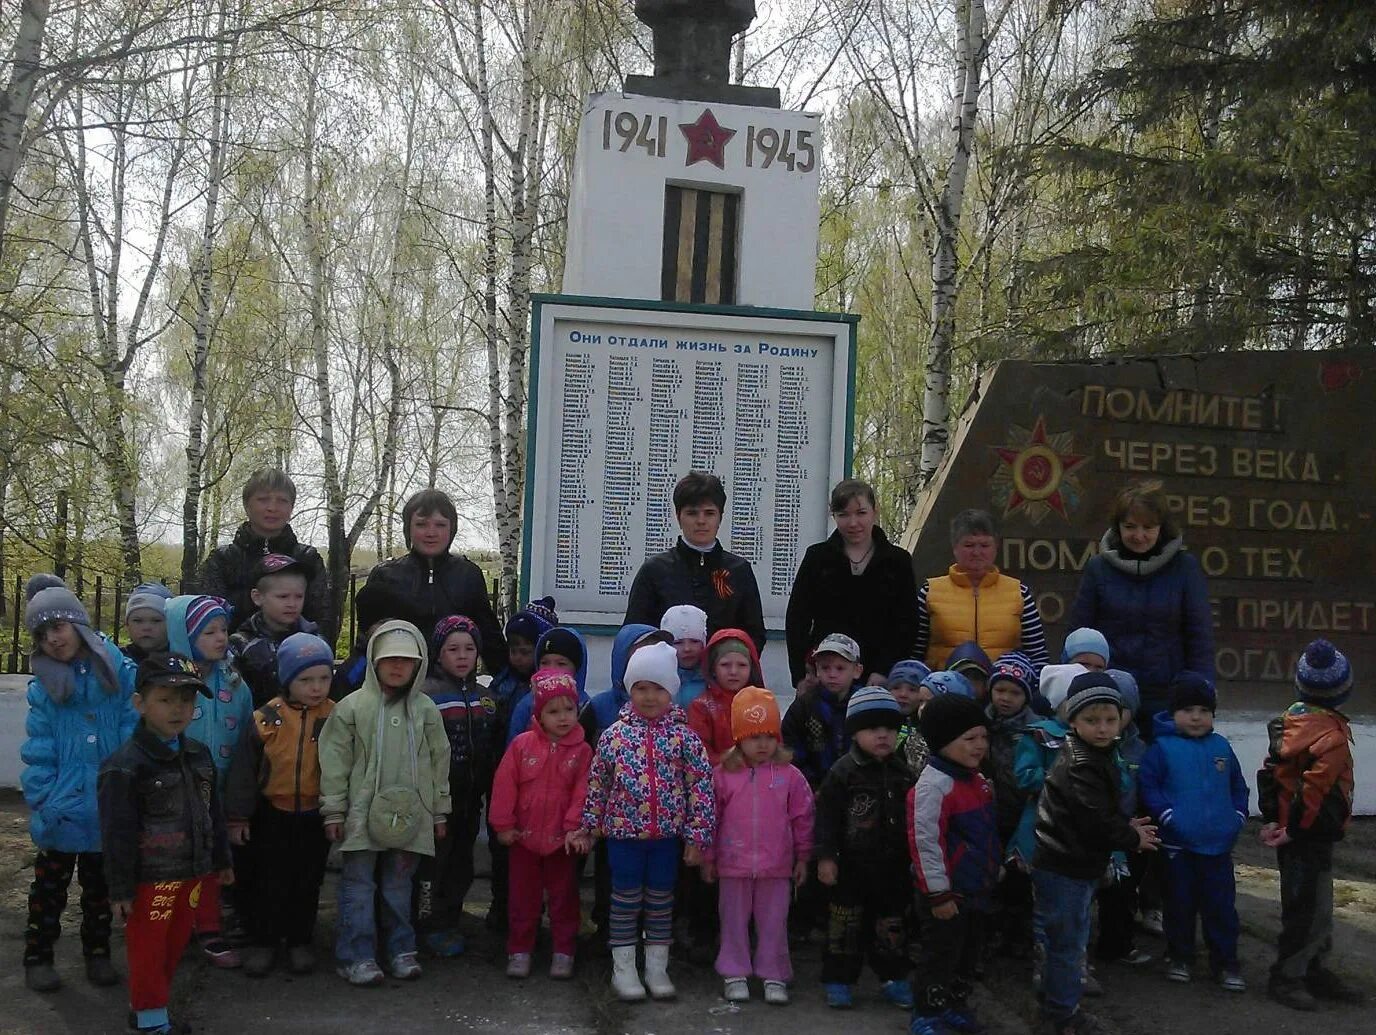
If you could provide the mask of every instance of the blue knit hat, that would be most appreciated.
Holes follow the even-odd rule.
[[[1113,680],[1117,687],[1121,698],[1123,708],[1131,711],[1135,717],[1141,706],[1140,690],[1136,678],[1129,672],[1119,669],[1110,669],[1105,672]]]
[[[1324,639],[1317,639],[1309,644],[1297,664],[1295,683],[1300,700],[1335,708],[1345,702],[1351,693],[1353,680],[1352,668],[1347,658],[1330,642]]]
[[[865,686],[852,693],[847,704],[845,730],[847,736],[853,736],[857,731],[873,728],[887,728],[898,730],[902,724],[902,715],[897,701],[886,688],[875,686]]]
[[[923,662],[913,659],[905,659],[896,663],[890,671],[887,678],[887,682],[890,687],[900,682],[910,684],[915,687],[920,686],[925,678],[931,673],[931,669]]]
[[[1080,654],[1093,654],[1101,657],[1106,667],[1111,659],[1110,647],[1105,636],[1095,628],[1081,627],[1068,634],[1064,642],[1061,663],[1068,663]]]
[[[304,632],[297,632],[286,637],[278,648],[276,661],[278,681],[284,693],[288,693],[291,682],[308,669],[323,665],[333,668],[334,654],[329,645],[319,636]]]
[[[973,686],[962,673],[950,671],[937,671],[931,673],[923,680],[921,685],[928,687],[935,697],[945,694],[953,694],[975,700],[976,696]]]

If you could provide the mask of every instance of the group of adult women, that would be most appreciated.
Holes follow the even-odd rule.
[[[859,643],[867,682],[882,683],[895,661],[914,656],[938,668],[958,644],[974,640],[991,658],[1018,649],[1040,664],[1048,660],[1045,636],[1031,587],[997,569],[998,539],[992,517],[979,509],[961,511],[949,527],[953,561],[945,573],[918,582],[910,553],[891,541],[876,521],[876,497],[870,484],[849,478],[836,485],[829,500],[836,531],[806,550],[794,582],[784,622],[789,663],[794,686],[805,686],[807,653],[828,633],[843,632]],[[1211,609],[1202,570],[1172,521],[1159,484],[1129,485],[1118,494],[1098,551],[1087,566],[1068,616],[1071,627],[1097,628],[1112,645],[1114,666],[1131,672],[1138,680],[1144,710],[1164,708],[1169,682],[1182,669],[1214,677]],[[708,634],[725,627],[743,628],[762,648],[765,635],[760,595],[749,562],[723,548],[717,536],[727,498],[718,477],[693,471],[676,485],[673,502],[682,533],[672,548],[646,559],[632,584],[625,621],[657,625],[664,611],[677,604],[696,604],[708,614]],[[457,526],[456,507],[444,492],[428,488],[408,499],[401,516],[409,553],[375,566],[357,600],[361,629],[383,617],[405,617],[428,629],[446,614],[467,613],[482,630],[482,655],[491,672],[505,666],[505,641],[479,567],[450,551]]]

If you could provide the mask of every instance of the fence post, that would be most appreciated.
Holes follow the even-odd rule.
[[[66,579],[68,552],[68,520],[69,494],[67,490],[58,490],[56,497],[56,525],[54,538],[53,571],[59,578]]]
[[[357,575],[350,572],[349,579],[348,604],[349,608],[349,626],[348,649],[351,652],[358,637],[358,619],[356,607],[357,581]]]
[[[103,576],[97,575],[95,579],[95,603],[94,626],[97,631],[101,631],[102,626],[103,594]]]

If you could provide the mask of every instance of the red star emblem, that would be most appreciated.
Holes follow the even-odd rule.
[[[723,127],[718,122],[710,109],[705,109],[694,123],[678,124],[687,141],[686,166],[702,161],[709,161],[720,169],[725,169],[724,152],[727,143],[736,134],[735,130]]]
[[[1012,428],[1014,442],[1004,447],[993,447],[1001,463],[991,482],[991,487],[1004,504],[1004,516],[1024,507],[1034,525],[1050,510],[1065,518],[1078,502],[1079,486],[1075,473],[1088,460],[1088,456],[1073,452],[1073,436],[1067,432],[1048,436],[1043,418],[1039,415],[1031,432],[1018,428]]]

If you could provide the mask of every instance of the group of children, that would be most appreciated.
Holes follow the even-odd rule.
[[[1135,729],[1136,689],[1129,675],[1109,669],[1110,647],[1093,629],[1072,632],[1061,664],[1040,669],[1017,652],[990,660],[972,643],[939,672],[912,658],[897,663],[883,686],[863,685],[859,646],[840,633],[823,637],[808,662],[816,683],[780,714],[750,635],[735,628],[708,634],[706,614],[692,606],[671,607],[660,626],[627,625],[615,639],[612,687],[588,698],[586,645],[545,599],[525,606],[507,625],[510,665],[491,679],[478,673],[483,637],[472,620],[451,614],[430,631],[393,619],[368,631],[359,687],[335,702],[334,653],[300,612],[310,574],[288,556],[267,554],[253,570],[255,614],[230,637],[224,601],[141,586],[129,597],[127,657],[91,627],[81,602],[54,576],[31,579],[25,622],[35,641],[24,777],[37,853],[24,960],[31,989],[59,988],[52,952],[72,873],[80,880],[87,977],[100,986],[120,980],[109,959],[112,911],[125,918],[132,1025],[142,1031],[176,1031],[166,1011],[174,967],[192,936],[212,963],[264,976],[280,959],[296,974],[311,971],[315,920],[330,844],[341,850],[335,949],[340,976],[359,986],[421,975],[418,946],[439,957],[464,951],[458,921],[473,875],[473,848],[485,813],[493,852],[494,923],[507,926],[507,976],[528,978],[542,913],[549,915],[552,979],[572,977],[580,924],[579,873],[591,853],[599,894],[592,916],[612,953],[612,990],[624,1001],[674,996],[668,965],[677,911],[717,916],[715,966],[728,1002],[748,1001],[756,977],[769,1004],[789,1002],[789,935],[825,929],[822,981],[828,1006],[850,1008],[867,962],[885,1000],[910,1009],[912,1035],[981,1030],[968,1000],[992,941],[1014,955],[1030,954],[1049,1031],[1097,1031],[1079,1001],[1095,985],[1087,954],[1093,903],[1099,898],[1100,958],[1141,962],[1132,938],[1137,888],[1160,887],[1170,979],[1189,982],[1201,917],[1211,971],[1226,990],[1242,991],[1231,851],[1248,813],[1248,788],[1227,740],[1213,731],[1214,690],[1203,677],[1181,672],[1146,738]],[[1351,691],[1351,666],[1330,643],[1315,642],[1296,671],[1299,701],[1272,724],[1272,752],[1260,776],[1264,841],[1279,850],[1284,928],[1269,991],[1299,1010],[1357,994],[1324,966],[1331,928],[1331,855],[1352,811],[1351,737],[1339,707]]]

